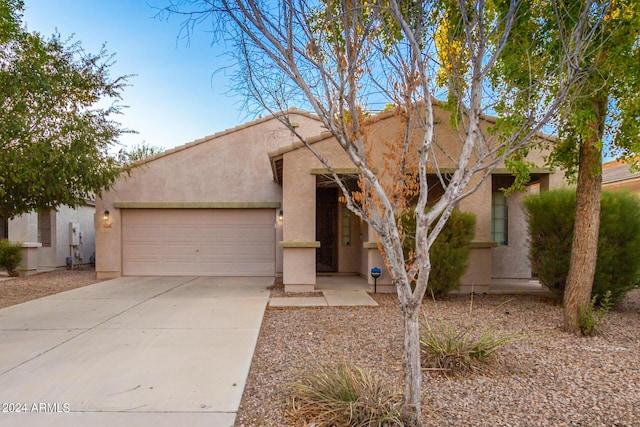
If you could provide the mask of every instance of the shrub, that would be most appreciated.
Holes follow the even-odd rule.
[[[342,363],[335,366],[322,366],[316,371],[309,371],[301,381],[291,385],[291,414],[295,420],[307,423],[319,423],[317,425],[370,427],[377,426],[401,426],[402,399],[401,395],[390,392],[383,381],[374,375],[371,371],[365,370],[354,365]]]
[[[640,198],[635,194],[628,192],[602,192],[602,203],[601,222],[599,234],[598,257],[592,296],[597,296],[597,304],[602,306],[601,299],[607,292],[611,292],[610,301],[612,305],[622,300],[628,292],[637,284],[640,277]]]
[[[10,276],[17,276],[18,274],[16,270],[22,260],[22,244],[18,242],[13,243],[6,239],[2,239],[4,240],[0,240],[0,266],[6,270]]]
[[[474,237],[476,220],[474,214],[453,210],[450,217],[433,244],[430,251],[431,269],[428,282],[427,293],[439,298],[454,290],[459,289],[460,279],[466,270],[470,251],[470,245]],[[400,219],[405,237],[403,247],[405,259],[409,259],[410,255],[415,249],[415,235],[416,225],[415,216],[409,212],[402,215]]]
[[[495,357],[501,347],[506,344],[519,339],[519,335],[507,335],[499,336],[489,329],[480,329],[472,325],[459,329],[452,325],[439,322],[435,328],[426,320],[421,323],[421,334],[420,341],[422,366],[428,369],[439,370],[446,374],[457,374],[479,370]]]
[[[575,208],[575,192],[566,189],[545,192],[525,198],[524,206],[527,213],[530,239],[530,257],[532,270],[537,273],[539,280],[557,296],[561,297],[563,292],[568,270],[571,248],[571,238],[573,231]]]
[[[624,192],[602,192],[598,254],[592,296],[596,296],[597,300],[611,290],[611,304],[618,303],[637,282],[640,277],[640,259],[637,255],[640,251],[640,199],[632,193]],[[525,207],[528,215],[531,240],[530,256],[533,270],[538,274],[541,282],[559,297],[563,295],[569,268],[575,211],[575,194],[573,190],[564,189],[545,192],[525,199]]]

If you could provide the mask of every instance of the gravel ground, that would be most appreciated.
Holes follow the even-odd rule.
[[[608,315],[599,335],[587,338],[572,336],[561,331],[562,307],[552,300],[539,296],[484,295],[475,297],[471,306],[469,296],[453,296],[444,301],[426,301],[423,305],[425,316],[432,321],[440,320],[460,325],[470,324],[485,325],[499,333],[523,332],[525,339],[507,345],[486,372],[450,378],[426,370],[423,375],[423,413],[426,426],[640,426],[640,290],[631,291],[623,304]],[[374,370],[399,392],[402,388],[402,324],[396,296],[391,295],[373,295],[380,307],[270,309],[266,311],[251,369],[235,427],[295,425],[287,416],[286,385],[300,378],[301,373],[321,363],[348,361]]]
[[[629,293],[625,301],[608,315],[599,335],[587,339],[563,333],[560,328],[562,317],[561,307],[552,300],[538,296],[476,296],[471,306],[469,296],[453,296],[444,301],[426,301],[423,305],[426,318],[464,325],[471,323],[490,327],[498,333],[522,332],[526,338],[507,345],[488,371],[449,379],[433,371],[423,374],[423,411],[426,426],[640,426],[640,289]],[[266,312],[235,427],[293,425],[287,415],[286,385],[299,379],[301,374],[320,363],[347,361],[372,369],[397,391],[401,391],[402,322],[395,295],[373,295],[380,307],[270,309]],[[27,277],[0,281],[0,308],[98,282],[93,270],[59,270]],[[272,295],[281,295],[280,286],[273,286]]]
[[[91,269],[57,270],[33,275],[24,278],[15,278],[9,279],[5,276],[0,276],[0,289],[0,308],[6,307],[46,296],[88,285],[99,282],[96,278],[95,270]]]

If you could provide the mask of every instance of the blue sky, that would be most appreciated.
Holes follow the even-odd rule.
[[[188,45],[184,39],[178,39],[183,18],[176,16],[157,17],[158,11],[169,0],[25,0],[25,8],[23,20],[30,31],[38,31],[47,37],[57,30],[64,39],[74,34],[74,40],[80,41],[87,51],[97,53],[105,42],[109,53],[114,53],[116,64],[110,69],[113,76],[136,74],[129,79],[130,86],[125,89],[122,104],[128,106],[118,120],[127,128],[139,133],[121,136],[121,142],[127,146],[143,142],[150,145],[171,148],[237,125],[253,118],[242,107],[243,97],[230,92],[229,73],[215,71],[230,65],[229,59],[224,55],[228,47],[221,45],[211,46],[212,38],[205,27],[197,28]]]
[[[120,142],[129,146],[143,141],[150,145],[171,148],[234,126],[251,118],[241,109],[242,97],[229,94],[228,78],[222,72],[214,75],[215,71],[230,63],[224,56],[225,46],[211,46],[211,37],[203,28],[196,32],[189,45],[178,37],[182,18],[176,16],[156,18],[157,10],[152,7],[167,3],[162,0],[25,0],[24,22],[30,31],[37,31],[48,37],[57,29],[63,39],[74,34],[74,40],[81,41],[85,50],[96,54],[104,42],[108,51],[115,54],[116,63],[111,69],[111,76],[137,74],[129,79],[130,86],[125,89],[122,104],[129,106],[118,119],[125,127],[137,131],[137,135],[124,135]]]

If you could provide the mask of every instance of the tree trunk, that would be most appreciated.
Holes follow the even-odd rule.
[[[600,145],[603,125],[603,112],[607,105],[601,101],[594,101],[596,113],[594,119],[594,130],[590,136],[584,140],[580,147],[578,179],[576,191],[576,206],[574,230],[569,270],[564,295],[564,326],[567,332],[580,333],[579,322],[580,310],[585,308],[590,302],[596,266],[600,215],[601,186],[602,174],[602,157]]]
[[[405,413],[411,426],[422,427],[421,406],[421,387],[422,373],[420,355],[419,312],[419,306],[411,305],[403,307],[404,335],[404,352],[403,363],[405,379],[404,402],[406,406]]]

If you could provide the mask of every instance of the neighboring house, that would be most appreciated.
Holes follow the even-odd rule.
[[[70,262],[73,266],[87,264],[93,261],[95,250],[94,237],[95,233],[94,220],[95,207],[93,201],[88,201],[86,205],[75,208],[64,206],[42,212],[27,213],[13,219],[0,221],[0,227],[1,237],[23,244],[23,261],[19,268],[20,274],[29,274],[37,272],[53,270],[62,267],[68,267]]]
[[[640,195],[640,171],[631,172],[630,164],[618,161],[611,161],[603,164],[602,188],[605,190],[610,190],[614,191],[619,190],[628,190],[637,194]]]
[[[368,279],[371,267],[384,267],[373,230],[347,209],[335,184],[325,177],[326,169],[275,117],[259,119],[170,150],[145,160],[128,176],[124,176],[96,202],[96,270],[99,278],[142,275],[282,276],[287,291],[306,291],[314,289],[317,274],[358,274]],[[503,166],[472,195],[460,203],[459,209],[475,213],[477,218],[476,234],[468,270],[462,281],[463,285],[474,286],[479,291],[488,287],[494,279],[530,279],[527,226],[521,206],[522,194],[505,197],[500,189],[508,186],[513,178]],[[328,159],[336,170],[355,186],[357,171],[346,155],[313,114],[293,109],[283,113],[297,126],[296,131]],[[382,170],[385,141],[392,141],[401,125],[393,112],[379,114],[372,120],[370,138],[376,141],[370,158]],[[439,143],[454,147],[459,137],[449,124],[448,113],[436,108],[436,132]],[[541,168],[533,171],[530,191],[540,191],[563,184],[562,175]],[[379,291],[392,291],[387,272],[378,281]],[[542,164],[542,154],[532,149],[527,159]],[[444,170],[453,166],[442,160]]]

